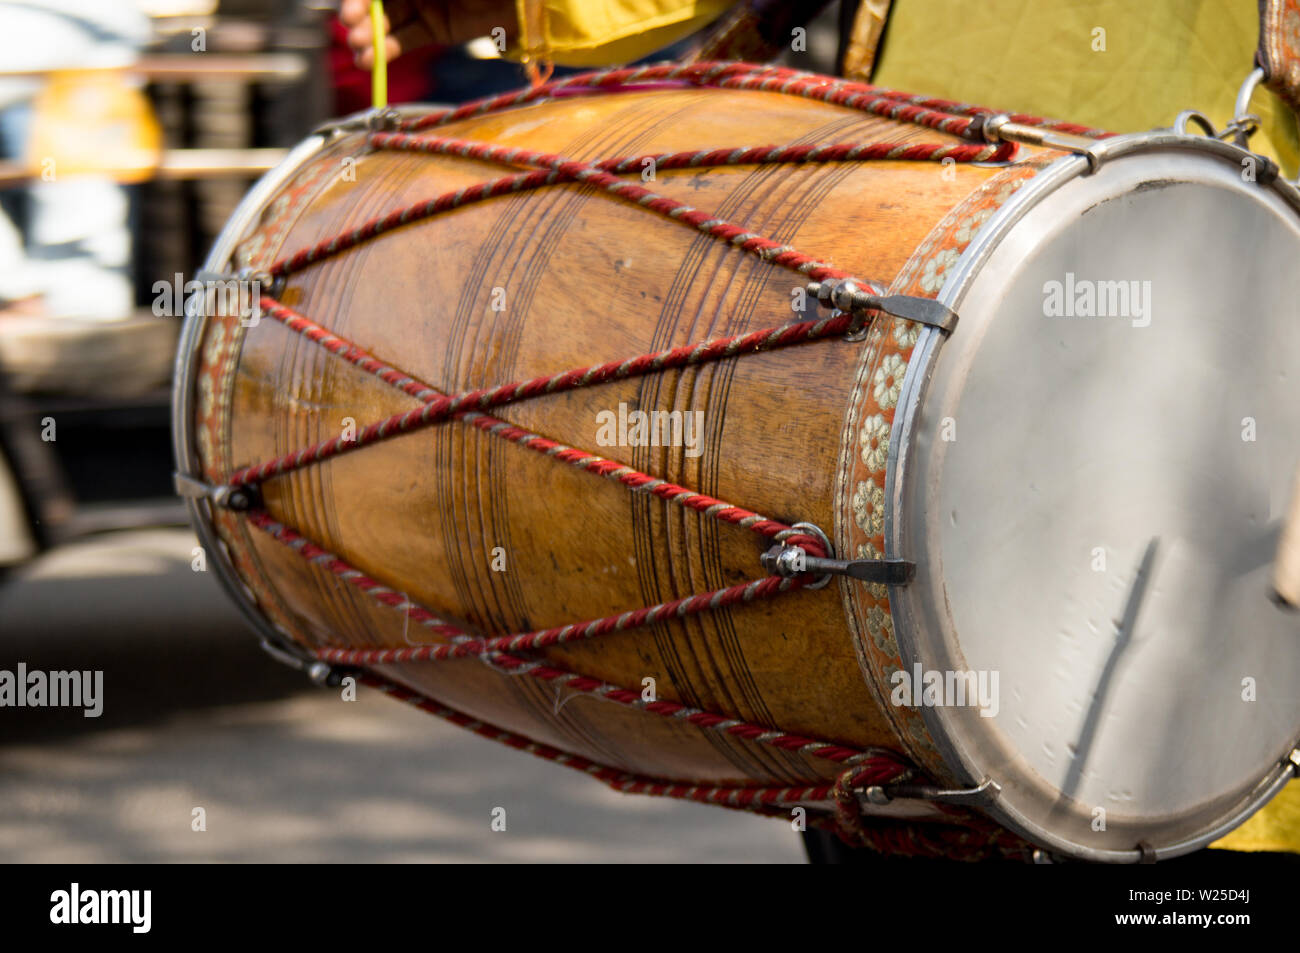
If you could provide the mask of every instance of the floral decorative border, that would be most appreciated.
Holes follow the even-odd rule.
[[[914,322],[881,315],[873,321],[865,341],[845,424],[836,501],[836,549],[864,559],[884,558],[886,465],[897,404],[921,327]],[[887,586],[844,579],[842,591],[857,654],[872,691],[912,757],[937,779],[949,778],[949,771],[932,738],[919,708],[893,706],[890,701],[892,674],[902,669]],[[891,284],[889,294],[937,297],[950,270],[959,260],[981,227],[1018,189],[1058,157],[1057,153],[1043,153],[1006,169],[987,180],[946,215],[919,246]]]

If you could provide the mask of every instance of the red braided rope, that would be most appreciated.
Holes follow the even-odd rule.
[[[349,249],[365,241],[404,225],[413,223],[490,198],[535,189],[562,181],[562,176],[554,170],[538,170],[508,176],[456,190],[373,218],[357,229],[322,241],[310,249],[305,249],[272,264],[268,272],[274,276],[282,276]]]
[[[1000,162],[1013,158],[1018,148],[1015,144],[985,145],[901,143],[771,146],[655,154],[601,160],[588,164],[575,162],[564,168],[555,166],[511,175],[459,189],[375,217],[348,232],[327,239],[274,263],[268,271],[275,276],[287,275],[398,228],[485,200],[562,183],[580,181],[579,170],[607,171],[613,173],[641,172],[647,162],[654,162],[657,169],[699,168],[738,165],[882,160],[911,161]],[[493,147],[461,140],[379,133],[371,136],[368,143],[374,147],[467,156],[463,146]],[[525,157],[543,154],[501,149],[496,156],[483,151],[471,157],[506,164],[538,164]],[[434,148],[420,144],[447,143],[447,148]]]
[[[249,511],[249,521],[305,558],[369,594],[373,599],[403,613],[416,624],[448,637],[461,640],[453,644],[424,645],[381,649],[322,648],[315,652],[321,660],[337,664],[358,665],[384,664],[483,656],[488,653],[525,651],[627,631],[670,618],[680,618],[743,603],[748,603],[803,586],[801,579],[770,576],[606,617],[551,628],[486,638],[476,637],[383,585],[261,511]]]
[[[787,524],[764,517],[754,512],[633,469],[621,463],[561,444],[490,416],[469,411],[461,419],[487,432],[578,468],[620,483],[634,492],[642,492],[724,522],[748,529],[774,540],[804,548],[810,556],[828,556],[819,540],[812,536],[800,533]]]
[[[787,819],[792,806],[833,800],[837,789],[848,792],[859,785],[884,785],[904,779],[909,770],[888,757],[879,757],[873,764],[850,767],[834,784],[794,786],[701,785],[644,777],[615,769],[482,721],[367,671],[358,676],[358,681],[403,702],[495,742],[585,774],[622,793],[674,798]],[[837,810],[834,822],[828,824],[815,814],[807,818],[810,825],[829,828],[852,846],[864,846],[884,854],[904,856],[939,856],[962,861],[975,861],[993,858],[1028,860],[1033,847],[1002,829],[970,817],[968,827],[926,822],[916,824],[874,817],[868,825]]]
[[[961,826],[938,823],[912,823],[875,817],[867,824],[853,811],[845,811],[857,787],[892,783],[905,779],[911,771],[895,759],[883,754],[844,771],[834,783],[793,786],[699,785],[645,777],[616,769],[482,721],[371,672],[361,672],[357,681],[457,726],[511,748],[588,775],[622,793],[673,798],[788,819],[791,806],[829,801],[835,804],[834,822],[828,824],[815,814],[807,819],[812,826],[827,827],[853,846],[864,846],[881,853],[900,856],[939,856],[962,861],[978,861],[992,858],[1028,860],[1033,847],[997,826],[969,816]]]
[[[960,824],[937,822],[912,823],[884,818],[872,818],[869,823],[859,823],[850,831],[838,826],[834,831],[851,846],[861,846],[889,856],[916,857],[935,857],[964,862],[995,860],[1031,862],[1035,847],[1011,832],[980,817],[967,814]]]
[[[525,674],[581,693],[595,695],[623,705],[776,748],[847,764],[857,764],[878,757],[899,758],[883,749],[861,750],[766,727],[667,700],[646,701],[638,690],[612,684],[551,665],[509,654],[504,648],[515,642],[532,649],[563,640],[554,635],[559,629],[481,639],[441,619],[430,610],[374,580],[344,560],[259,510],[246,514],[252,524],[306,560],[321,567],[385,605],[448,637],[461,640],[450,646],[416,646],[394,649],[362,650],[325,647],[312,650],[316,657],[331,663],[372,665],[416,661],[436,661],[469,656],[480,657],[492,666],[512,674]],[[630,628],[628,617],[639,616],[641,625],[668,617],[668,610],[647,619],[656,606],[575,626],[598,627],[601,635]],[[680,608],[703,598],[707,604],[692,606],[692,611],[721,608],[724,589],[665,604],[679,607],[671,611],[679,616],[691,613]],[[766,597],[798,586],[764,586],[761,591]],[[743,593],[733,597],[728,605],[758,598],[757,587],[746,600]],[[590,638],[584,630],[575,630],[575,637]]]
[[[828,800],[832,786],[828,784],[774,787],[730,785],[696,785],[644,777],[599,764],[581,756],[564,751],[477,719],[441,704],[431,698],[370,673],[363,673],[359,679],[362,683],[484,737],[551,762],[560,764],[599,779],[620,792],[669,797],[767,813],[761,809]],[[902,774],[897,762],[887,757],[880,757],[871,776],[879,779],[872,783],[888,783]],[[852,772],[862,774],[864,768],[854,767]]]
[[[908,161],[1001,162],[1012,160],[1017,151],[1015,143],[1003,143],[997,146],[954,143],[907,143],[880,142],[819,145],[767,146],[656,154],[602,160],[592,163],[598,168],[619,174],[640,173],[650,163],[657,171],[690,168],[710,168],[740,165],[786,164],[873,160]]]
[[[598,71],[569,77],[532,88],[477,100],[457,107],[437,111],[398,123],[403,131],[418,131],[534,102],[563,91],[576,90],[608,91],[642,82],[667,80],[707,87],[774,91],[862,110],[869,113],[963,135],[970,134],[970,122],[950,122],[944,127],[945,120],[998,114],[999,110],[893,90],[888,88],[774,66],[737,62],[705,62],[692,64],[665,64]],[[1013,121],[1096,138],[1108,137],[1114,133],[1018,112],[1010,115]],[[903,111],[890,111],[890,101],[910,108]]]
[[[837,313],[829,317],[794,323],[734,336],[693,343],[666,350],[483,389],[429,398],[421,407],[402,412],[368,426],[351,439],[344,436],[326,440],[266,462],[242,468],[228,478],[231,485],[250,485],[385,440],[447,421],[461,411],[485,409],[535,397],[666,370],[702,364],[749,353],[786,347],[841,335],[853,328],[858,319],[849,314]],[[284,307],[264,296],[261,306],[274,316],[273,308]]]
[[[451,415],[486,432],[596,475],[618,482],[634,492],[642,492],[724,522],[748,529],[774,540],[800,546],[813,556],[828,556],[817,538],[796,531],[788,525],[718,499],[660,479],[609,459],[561,444],[487,414],[474,411],[459,411]],[[354,343],[330,331],[290,308],[264,296],[262,300],[263,312],[331,353],[374,375],[407,394],[426,403],[445,396],[425,382],[380,360]]]
[[[886,96],[883,91],[862,85],[782,68],[738,62],[706,63],[668,64],[600,71],[566,78],[537,87],[488,98],[401,122],[398,127],[406,131],[417,131],[537,101],[561,91],[584,88],[596,91],[608,91],[646,81],[669,80],[705,87],[744,90],[774,91],[857,109],[863,112],[959,135],[969,132],[972,120]]]

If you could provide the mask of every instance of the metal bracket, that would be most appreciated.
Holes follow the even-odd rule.
[[[845,575],[865,582],[899,586],[908,584],[915,575],[915,564],[904,560],[871,559],[845,560],[807,556],[801,547],[777,544],[761,555],[760,560],[764,568],[774,575],[788,578],[805,573],[820,575]]]
[[[1007,114],[986,117],[979,131],[988,142],[1006,141],[1039,146],[1073,153],[1084,157],[1088,163],[1088,174],[1095,173],[1106,162],[1131,152],[1134,137],[1124,136],[1095,140],[1090,138],[1012,122]],[[1254,164],[1254,181],[1262,186],[1270,185],[1280,175],[1280,167],[1271,159],[1250,151],[1244,144],[1259,123],[1259,117],[1252,114],[1238,114],[1220,131],[1207,117],[1194,110],[1186,110],[1179,114],[1170,132],[1180,136],[1192,135],[1188,130],[1189,122],[1199,126],[1225,157],[1250,158]],[[1248,97],[1253,88],[1249,77],[1241,92]]]
[[[294,670],[303,672],[315,683],[323,687],[337,687],[345,677],[353,676],[360,670],[344,666],[335,666],[316,658],[303,650],[295,643],[291,642],[277,644],[266,638],[261,638],[258,643],[262,650],[276,661]]]
[[[761,565],[773,575],[789,578],[805,574],[818,576],[817,581],[806,586],[811,589],[820,589],[829,583],[831,575],[845,575],[867,582],[891,585],[906,585],[915,575],[915,564],[901,560],[843,560],[834,558],[834,547],[826,533],[814,523],[798,522],[777,537],[779,541],[760,556]],[[785,539],[796,533],[809,535],[819,539],[828,557],[811,557],[802,546],[785,543]]]
[[[1070,152],[1084,156],[1089,164],[1089,173],[1096,172],[1101,165],[1104,157],[1101,141],[1084,136],[1056,131],[1042,127],[1013,122],[1009,114],[1000,114],[986,117],[979,130],[988,143],[1011,142]]]
[[[312,135],[332,137],[349,133],[368,131],[376,132],[390,130],[396,128],[401,118],[399,111],[391,107],[372,109],[321,124],[312,130]]]
[[[195,278],[207,291],[211,285],[232,282],[256,284],[259,293],[278,299],[284,291],[287,280],[285,275],[275,276],[266,271],[244,268],[234,274],[200,270],[195,273]]]
[[[178,472],[173,472],[174,491],[179,497],[200,500],[208,500],[215,506],[237,512],[243,512],[259,507],[261,502],[260,493],[256,487],[251,485],[237,486],[228,485],[214,486],[198,478]]]
[[[898,799],[922,800],[962,806],[985,806],[994,802],[1000,793],[1000,785],[986,776],[976,787],[965,789],[945,789],[930,785],[903,783],[883,786],[879,785],[867,787],[860,793],[869,804],[882,805]]]
[[[934,327],[945,333],[951,333],[956,326],[958,315],[948,307],[933,299],[908,295],[893,295],[881,296],[862,291],[852,279],[838,279],[830,281],[809,283],[806,290],[820,302],[846,313],[857,314],[875,310],[897,317]]]
[[[1279,176],[1281,170],[1277,163],[1267,157],[1251,151],[1248,147],[1249,138],[1260,124],[1260,116],[1252,114],[1237,115],[1222,129],[1217,129],[1209,118],[1197,110],[1188,109],[1179,113],[1172,128],[1173,132],[1179,135],[1193,135],[1188,130],[1189,123],[1200,127],[1206,138],[1222,142],[1226,153],[1250,159],[1253,164],[1253,181],[1262,186],[1271,185]]]

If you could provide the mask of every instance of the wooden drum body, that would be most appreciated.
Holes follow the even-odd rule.
[[[1052,809],[1064,785],[1031,756],[1012,753],[1017,733],[974,771],[969,732],[936,708],[895,702],[899,671],[977,667],[944,650],[945,573],[960,573],[950,536],[926,542],[922,518],[959,526],[942,454],[964,452],[984,426],[925,402],[930,380],[953,408],[962,403],[939,358],[966,336],[979,341],[998,309],[980,280],[980,265],[1015,236],[1031,205],[1009,213],[1023,187],[1042,180],[1041,197],[1086,176],[1087,159],[1035,147],[1011,162],[817,161],[660,167],[637,164],[618,177],[903,295],[944,300],[962,317],[948,344],[938,328],[873,311],[863,331],[529,397],[488,410],[508,424],[778,521],[822,527],[840,558],[911,560],[917,582],[893,587],[846,578],[521,653],[524,658],[629,690],[639,706],[473,657],[367,666],[390,681],[481,721],[627,775],[704,786],[809,787],[817,796],[772,798],[769,809],[826,808],[848,762],[645,709],[651,698],[855,750],[890,749],[917,765],[913,779],[963,789],[995,782],[968,800],[1037,845],[1094,860],[1136,860],[1144,850],[1181,854],[1242,819],[1286,780],[1294,697],[1255,758],[1196,804],[1163,810],[1161,790],[1115,791],[1109,836],[1090,830],[1096,798]],[[416,384],[450,395],[829,316],[813,299],[795,314],[811,277],[586,181],[565,181],[460,205],[279,269],[296,255],[388,213],[530,168],[467,156],[375,147],[368,129],[352,126],[313,138],[253,192],[208,261],[209,272],[269,274],[274,301],[343,339],[332,351],[264,309],[259,317],[195,306],[182,348],[177,398],[180,469],[207,487],[225,486],[240,469],[363,432],[368,425],[423,406]],[[767,577],[759,557],[774,541],[489,433],[461,418],[382,440],[259,480],[261,525],[208,497],[193,504],[198,527],[270,642],[293,650],[406,648],[455,642],[408,611],[414,604],[473,634],[523,633],[606,617]],[[970,144],[945,132],[778,90],[665,86],[557,96],[413,130],[414,136],[452,138],[587,162],[749,145]],[[876,793],[856,805],[878,817],[941,819],[947,809],[933,800]],[[672,412],[687,424],[672,447],[637,438],[635,412]],[[1013,519],[965,559],[990,565],[1018,541]],[[1015,699],[1027,686],[1003,673],[1000,726],[1026,717]],[[1054,659],[1042,659],[1042,693],[1073,676]],[[1094,541],[1112,553],[1121,590],[1133,568],[1114,539]],[[1013,619],[1025,593],[1009,574],[998,597]],[[344,354],[349,342],[395,370],[384,376]],[[287,544],[266,527],[287,526],[320,551]],[[1004,446],[985,458],[989,468],[1020,466]],[[1285,673],[1300,665],[1292,651],[1267,643]],[[1065,558],[1054,549],[1018,555],[1007,563]],[[1270,468],[1292,473],[1280,436]],[[1276,419],[1278,432],[1300,433],[1289,409]],[[1266,214],[1282,218],[1288,197],[1269,196]],[[950,452],[940,446],[947,417],[959,435]],[[1228,165],[1215,143],[1194,160]],[[1291,331],[1279,345],[1290,363],[1298,341]],[[1011,478],[1004,497],[1033,495]],[[974,294],[983,318],[956,305]],[[963,621],[988,629],[990,618],[969,612]]]

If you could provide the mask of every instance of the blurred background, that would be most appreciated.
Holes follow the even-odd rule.
[[[81,709],[0,707],[0,862],[197,861],[803,861],[799,838],[785,823],[680,802],[621,796],[571,771],[519,755],[367,691],[350,703],[266,658],[210,573],[193,569],[195,541],[173,492],[168,397],[183,289],[248,186],[323,120],[368,107],[371,77],[354,66],[332,3],[315,0],[0,0],[0,669],[104,671],[103,716],[84,718]],[[404,55],[389,68],[390,101],[455,103],[524,85],[523,72],[486,41]],[[796,66],[828,69],[836,56],[838,13],[834,6],[809,29],[807,50],[786,56]],[[507,807],[507,831],[492,831],[490,811]]]

